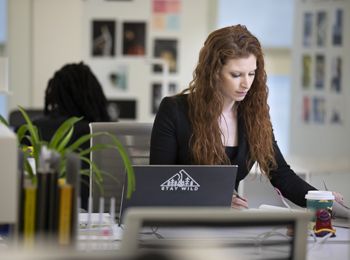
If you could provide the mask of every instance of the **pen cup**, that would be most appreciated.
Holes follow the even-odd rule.
[[[330,233],[335,234],[335,229],[333,229],[331,221],[333,202],[335,198],[331,191],[309,191],[305,196],[307,205],[307,209],[314,212],[312,219],[311,219],[309,228],[314,232],[316,236],[322,237]]]

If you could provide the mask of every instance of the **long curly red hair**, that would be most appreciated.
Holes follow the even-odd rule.
[[[190,82],[189,87],[183,93],[189,92],[188,98],[189,104],[189,116],[192,124],[193,132],[191,139],[192,159],[194,164],[229,164],[230,162],[225,152],[225,148],[222,142],[220,129],[218,121],[223,109],[223,97],[220,88],[220,73],[222,68],[229,59],[234,59],[247,57],[252,54],[257,58],[257,67],[253,83],[249,91],[244,100],[238,103],[237,107],[239,116],[243,117],[247,134],[250,152],[250,157],[247,162],[247,168],[257,162],[262,172],[268,176],[271,169],[276,167],[276,162],[274,154],[272,126],[269,114],[269,107],[267,102],[268,94],[268,88],[266,82],[267,78],[264,66],[264,59],[261,46],[257,38],[249,32],[245,26],[237,25],[219,29],[211,33],[206,40],[200,52],[197,66],[193,74],[193,80]]]

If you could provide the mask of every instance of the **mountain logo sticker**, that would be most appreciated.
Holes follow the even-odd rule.
[[[198,191],[199,187],[200,187],[199,183],[192,178],[184,169],[181,169],[181,170],[170,178],[160,185],[161,190],[164,191]]]

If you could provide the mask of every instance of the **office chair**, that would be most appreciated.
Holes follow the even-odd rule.
[[[97,151],[91,151],[91,159],[100,170],[108,174],[103,174],[103,195],[94,179],[97,176],[93,176],[91,184],[93,201],[93,211],[98,213],[99,199],[102,194],[105,199],[104,207],[106,212],[109,212],[110,206],[110,198],[114,197],[116,202],[115,209],[116,216],[119,214],[120,205],[122,197],[124,183],[126,180],[126,175],[124,165],[121,157],[117,149],[108,148]],[[103,123],[90,123],[90,133],[107,132],[116,136],[126,149],[132,164],[135,165],[145,165],[149,164],[149,158],[150,142],[152,127],[153,123],[139,123],[113,122]],[[91,145],[102,144],[112,144],[111,137],[105,135],[94,137],[91,140]]]
[[[14,110],[12,110],[9,114],[9,125],[14,129],[16,129],[22,125],[25,124],[25,120],[22,115],[20,111],[21,110],[16,109]],[[35,119],[40,117],[43,116],[43,109],[37,109],[32,108],[28,109],[25,109],[25,110],[29,117],[32,121]]]

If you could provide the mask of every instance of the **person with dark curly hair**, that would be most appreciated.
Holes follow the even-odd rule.
[[[55,72],[54,76],[49,80],[47,88],[45,92],[45,101],[44,114],[53,117],[57,117],[61,116],[70,117],[72,116],[81,117],[85,120],[90,122],[109,121],[110,119],[107,110],[107,101],[103,91],[102,87],[96,77],[88,66],[82,62],[78,63],[73,63],[65,65],[62,68]]]
[[[73,134],[70,143],[72,143],[80,137],[90,133],[89,122],[109,122],[110,118],[107,111],[107,100],[105,96],[101,85],[89,66],[81,62],[67,64],[55,72],[53,76],[49,81],[45,93],[45,97],[44,116],[38,118],[32,121],[38,128],[39,133],[42,139],[46,141],[50,140],[55,132],[64,121],[71,117],[82,117],[82,120],[75,123]],[[82,176],[81,195],[81,207],[87,210],[87,202],[89,191],[88,183],[90,179],[86,176]],[[89,142],[85,142],[81,147],[83,149],[89,148]],[[89,168],[89,165],[83,163],[82,168]]]
[[[305,193],[315,188],[296,175],[286,162],[275,140],[269,113],[267,78],[264,65],[264,57],[260,42],[245,26],[237,25],[219,29],[211,33],[206,40],[199,54],[199,59],[188,88],[176,96],[165,97],[162,101],[155,119],[152,132],[150,154],[150,164],[185,164],[212,165],[231,164],[238,165],[238,173],[235,186],[236,191],[240,181],[246,177],[253,165],[257,163],[262,173],[269,178],[273,186],[279,189],[284,197],[301,206],[306,207]],[[238,208],[248,208],[248,202],[244,198],[233,196],[231,207]],[[340,193],[334,193],[340,198]]]

